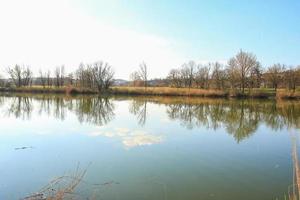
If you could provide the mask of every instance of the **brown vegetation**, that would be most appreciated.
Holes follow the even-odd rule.
[[[58,87],[45,87],[45,88],[41,86],[33,86],[29,87],[29,86],[27,87],[9,88],[0,88],[0,92],[6,92],[25,93],[36,93],[63,94],[98,94],[98,91],[90,88],[74,87],[70,86]]]
[[[74,175],[68,176],[62,176],[54,179],[38,192],[29,196],[24,198],[23,200],[70,200],[75,198],[73,197],[79,195],[74,193],[74,192],[76,188],[80,183],[83,179],[83,178],[86,173],[86,169],[82,172],[80,172],[78,168],[77,169]]]
[[[227,98],[267,98],[290,99],[300,99],[300,92],[293,92],[288,90],[282,89],[275,91],[271,89],[259,89],[245,90],[244,94],[238,91],[232,90],[226,90],[208,89],[186,88],[162,87],[149,87],[146,89],[142,87],[127,87],[121,86],[123,87],[112,87],[110,93],[114,94],[129,95],[143,95],[166,96],[184,96],[199,97],[222,98],[220,97]]]
[[[175,96],[187,96],[208,97],[224,97],[229,96],[227,95],[229,94],[224,91],[218,90],[207,90],[203,89],[187,88],[182,88],[162,87],[149,87],[146,89],[143,87],[112,87],[111,90],[113,94],[134,95],[148,95]]]

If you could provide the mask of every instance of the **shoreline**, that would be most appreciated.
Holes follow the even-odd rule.
[[[149,87],[146,89],[143,87],[111,87],[108,91],[101,93],[96,90],[93,90],[89,88],[80,88],[67,86],[58,88],[50,87],[52,88],[46,88],[31,86],[33,87],[9,88],[0,88],[0,94],[3,93],[17,93],[40,94],[55,94],[78,95],[113,95],[136,96],[145,96],[178,97],[189,97],[208,98],[231,99],[229,98],[238,99],[258,99],[293,100],[300,100],[300,92],[294,92],[283,89],[278,89],[276,93],[270,89],[256,89],[245,93],[245,94],[235,91],[211,90],[190,88],[182,88],[160,87]]]

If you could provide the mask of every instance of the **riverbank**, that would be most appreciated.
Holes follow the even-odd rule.
[[[248,90],[243,94],[240,92],[229,90],[212,90],[189,88],[183,88],[161,87],[127,87],[124,86],[120,87],[113,87],[104,94],[123,95],[131,95],[138,96],[136,95],[155,96],[169,96],[196,97],[219,98],[250,98],[273,99],[295,99],[300,100],[300,92],[299,90],[295,92],[284,89],[278,89],[276,93],[274,89],[269,89],[263,88]],[[89,88],[79,88],[70,86],[60,87],[49,87],[34,86],[30,87],[10,88],[0,88],[0,92],[13,93],[25,93],[60,94],[68,94],[72,95],[81,94],[99,94],[98,90],[94,90]]]
[[[274,89],[270,89],[262,88],[249,90],[242,94],[241,92],[230,90],[211,90],[190,88],[182,88],[160,87],[149,87],[146,89],[142,87],[114,87],[110,90],[113,94],[132,95],[140,95],[163,96],[185,96],[196,97],[219,98],[250,98],[273,99],[300,99],[300,91],[293,92],[283,89],[278,89],[276,93]]]
[[[0,88],[0,92],[13,93],[25,93],[44,94],[98,94],[98,91],[87,88],[80,88],[67,86],[63,87],[50,87],[34,86],[32,86],[30,87],[9,88]]]

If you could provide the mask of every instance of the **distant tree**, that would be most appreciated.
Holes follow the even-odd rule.
[[[211,77],[213,82],[214,82],[215,87],[218,89],[223,89],[225,86],[226,73],[225,72],[222,68],[223,68],[221,64],[217,62],[210,64],[213,66],[212,77]]]
[[[228,79],[231,89],[236,89],[236,87],[240,85],[239,82],[239,72],[236,66],[235,65],[235,61],[234,59],[230,59],[228,63],[228,65],[226,71],[228,78]]]
[[[194,76],[195,83],[197,87],[204,89],[208,89],[209,87],[210,71],[211,67],[210,65],[206,65],[204,66],[198,65],[197,68],[197,70]]]
[[[51,87],[52,83],[51,74],[50,70],[48,70],[46,75],[47,79],[47,86],[50,87]]]
[[[9,67],[8,67],[7,71],[10,77],[16,86],[17,87],[21,87],[22,83],[22,70],[20,66],[21,65],[15,65],[13,68]]]
[[[39,72],[41,84],[43,87],[44,88],[45,88],[47,80],[47,74],[42,72],[42,70],[39,70]]]
[[[138,87],[136,86],[141,86],[142,81],[143,82],[140,76],[139,72],[135,71],[131,73],[129,79],[130,77],[130,79],[132,82],[132,86]]]
[[[56,87],[60,87],[60,78],[61,76],[60,71],[61,73],[60,67],[56,67],[55,72],[54,70],[55,80],[55,85]]]
[[[65,74],[65,68],[63,64],[61,67],[56,67],[55,71],[54,72],[55,86],[58,87],[64,86]]]
[[[69,73],[67,77],[68,77],[69,83],[71,85],[73,85],[74,76],[73,73]]]
[[[79,67],[75,73],[77,81],[76,79],[76,82],[77,86],[83,87],[92,88],[96,87],[94,81],[93,69],[92,65],[89,64],[85,65],[82,62],[79,66]]]
[[[276,91],[277,91],[278,85],[282,80],[283,78],[283,72],[285,68],[285,66],[281,64],[275,64],[271,66],[270,66],[267,71],[266,76],[266,77],[268,81],[272,86],[275,90]]]
[[[3,77],[0,73],[0,87],[4,87],[5,83],[4,82]]]
[[[255,55],[251,53],[240,50],[240,52],[234,57],[230,59],[228,64],[230,69],[234,69],[234,72],[237,73],[240,84],[241,89],[243,94],[244,94],[245,88],[248,85],[249,77],[253,68],[260,64],[259,63],[257,60]]]
[[[250,73],[250,81],[249,79],[250,84],[250,88],[259,88],[261,86],[262,78],[262,69],[260,64],[259,63],[253,67]]]
[[[33,74],[29,67],[28,67],[24,69],[22,73],[23,77],[22,82],[23,80],[23,86],[28,86],[32,84],[32,78]]]
[[[289,69],[284,72],[284,81],[288,89],[291,90],[295,91],[296,89],[297,82],[300,80],[300,75],[299,71],[300,71],[298,67],[298,69],[294,67],[291,66]]]
[[[109,88],[113,83],[114,72],[111,66],[107,63],[100,62],[96,62],[93,67],[92,70],[94,81],[99,92],[109,89]]]
[[[60,86],[64,86],[65,72],[65,68],[63,64],[60,68]]]
[[[148,84],[148,70],[147,65],[143,62],[142,62],[139,67],[139,75],[142,80],[144,84],[145,89],[147,88]]]
[[[185,70],[187,77],[186,75],[187,80],[186,82],[188,87],[191,88],[193,85],[194,80],[194,76],[195,70],[197,66],[195,62],[193,61],[191,61],[186,64],[184,64],[184,72]]]
[[[193,61],[189,61],[191,62],[185,63],[181,66],[180,73],[180,78],[183,86],[186,87],[191,88],[193,86],[194,80],[194,74],[197,66],[195,62]]]
[[[182,81],[180,75],[180,71],[176,69],[171,69],[167,78],[168,79],[170,84],[172,87],[176,87],[177,88],[182,87]]]
[[[13,81],[16,86],[16,87],[27,86],[31,84],[31,81],[33,73],[32,72],[29,67],[22,67],[19,65],[15,65],[13,68],[9,67],[8,67],[7,71],[10,77]]]

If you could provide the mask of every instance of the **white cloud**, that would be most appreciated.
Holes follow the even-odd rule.
[[[132,71],[138,68],[139,62],[144,61],[149,65],[151,77],[160,77],[165,76],[171,67],[178,66],[184,61],[174,49],[174,42],[167,39],[149,34],[146,34],[113,26],[107,22],[89,15],[69,1],[59,0],[44,1],[42,0],[13,0],[11,1],[0,1],[0,53],[1,57],[0,66],[3,67],[17,63],[31,65],[37,73],[39,68],[52,69],[59,65],[65,64],[69,71],[74,70],[80,62],[92,62],[100,60],[108,61],[115,69],[117,77],[127,78]]]

